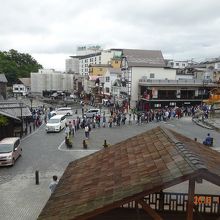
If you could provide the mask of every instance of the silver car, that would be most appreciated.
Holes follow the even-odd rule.
[[[0,166],[5,166],[12,165],[12,167],[15,163],[15,162],[22,153],[22,149],[20,143],[20,138],[16,137],[9,137],[0,141]]]
[[[88,118],[92,118],[93,116],[100,115],[100,109],[89,109],[85,114],[86,117]]]

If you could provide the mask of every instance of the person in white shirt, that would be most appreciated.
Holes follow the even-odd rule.
[[[53,193],[58,183],[58,178],[55,174],[52,178],[53,178],[53,181],[50,183],[49,188],[51,192],[52,193]]]
[[[87,124],[85,127],[85,136],[87,140],[89,137],[89,126]]]

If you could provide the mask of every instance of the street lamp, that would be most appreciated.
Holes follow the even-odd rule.
[[[23,108],[22,110],[23,107],[23,103],[21,102],[19,102],[19,106],[21,111],[21,128],[20,137],[24,136],[23,135],[23,110],[22,112]]]
[[[32,109],[33,97],[30,97],[31,107],[31,111],[32,113]]]

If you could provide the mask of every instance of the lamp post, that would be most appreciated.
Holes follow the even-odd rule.
[[[19,102],[19,106],[21,111],[21,128],[20,137],[24,136],[23,135],[23,108],[22,110],[23,106],[23,103],[21,102]]]
[[[32,109],[33,97],[30,97],[31,109],[30,109],[32,113]]]

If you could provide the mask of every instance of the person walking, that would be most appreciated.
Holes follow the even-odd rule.
[[[55,174],[52,178],[52,182],[49,184],[49,188],[52,194],[54,192],[56,187],[58,183],[58,178]]]
[[[89,137],[89,126],[87,124],[84,129],[85,131],[85,136],[87,140]]]

